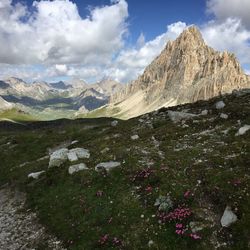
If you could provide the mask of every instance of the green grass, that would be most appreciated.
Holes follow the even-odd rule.
[[[119,119],[121,117],[117,116],[117,113],[121,112],[120,111],[120,109],[116,107],[111,109],[108,107],[104,106],[104,107],[99,108],[89,112],[88,113],[79,115],[77,118],[89,118],[106,117],[114,117]]]
[[[16,109],[10,109],[12,110],[7,110],[0,113],[0,119],[8,119],[19,122],[26,121],[33,121],[38,120],[38,119],[28,113],[23,112]]]
[[[205,108],[213,111],[209,116],[197,118],[197,124],[191,120],[186,122],[189,127],[184,128],[179,124],[172,123],[169,119],[151,115],[153,128],[147,127],[145,123],[141,124],[137,118],[119,122],[117,127],[110,127],[111,119],[105,118],[70,121],[38,127],[39,123],[31,129],[15,130],[0,130],[0,186],[7,182],[27,192],[28,198],[27,205],[38,214],[41,222],[46,225],[48,230],[64,242],[66,248],[75,250],[90,249],[149,249],[148,242],[153,241],[152,249],[202,249],[206,250],[215,249],[216,242],[228,244],[223,249],[249,249],[250,223],[249,171],[250,133],[236,137],[235,134],[240,126],[250,123],[250,94],[239,98],[223,96],[226,106],[223,112],[229,114],[229,120],[218,119],[220,112],[214,109],[215,100],[184,105],[191,112],[198,113]],[[207,225],[199,234],[202,240],[193,240],[187,236],[180,236],[175,233],[175,222],[160,223],[154,203],[157,197],[169,194],[176,208],[180,205],[191,209],[192,215],[181,223],[188,225],[192,220]],[[73,140],[80,141],[73,147],[83,147],[90,150],[91,156],[88,160],[84,160],[90,170],[77,173],[71,176],[68,173],[69,161],[57,168],[48,169],[48,159],[41,161],[35,161],[48,154],[48,149]],[[233,207],[239,220],[229,228],[222,229],[219,221],[227,204]],[[122,161],[122,166],[106,174],[94,172],[95,164],[110,160]],[[47,171],[38,181],[27,180],[28,173],[42,170]],[[133,178],[141,171],[147,169],[150,164],[152,172],[148,178]],[[103,235],[109,235],[109,240],[103,246],[98,242]],[[158,149],[152,142],[152,135],[161,143]],[[122,246],[113,244],[112,241],[115,237],[122,241]],[[140,139],[132,142],[130,135],[138,134]],[[193,195],[185,199],[184,193],[189,189]],[[101,190],[104,194],[99,197],[95,194]],[[159,151],[163,152],[165,159],[159,157]],[[207,134],[199,134],[207,130],[214,131]],[[100,152],[108,147],[109,151],[105,153]],[[146,190],[149,186],[153,189],[150,193]],[[229,128],[227,135],[222,132]],[[20,167],[23,162],[28,164]],[[237,124],[240,119],[242,125]]]

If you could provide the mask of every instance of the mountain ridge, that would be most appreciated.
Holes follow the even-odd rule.
[[[21,79],[14,77],[10,77],[10,78],[0,81],[1,110],[6,110],[14,108],[36,115],[38,119],[55,119],[67,117],[68,118],[73,118],[77,115],[88,112],[101,106],[107,104],[112,93],[121,89],[121,84],[110,79],[104,79],[94,84],[88,84],[81,80],[73,79],[73,82],[65,82],[61,81],[52,83],[42,82],[36,81],[32,83],[27,83]]]

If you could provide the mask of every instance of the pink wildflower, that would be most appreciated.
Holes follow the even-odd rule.
[[[177,222],[176,227],[176,228],[180,228],[179,229],[183,228],[183,224],[179,223],[179,225]]]
[[[109,238],[109,235],[107,234],[103,236],[102,236],[98,242],[100,242],[98,243],[102,245],[106,244]]]
[[[96,196],[99,197],[103,196],[104,192],[100,190],[96,192]]]
[[[189,190],[184,193],[184,197],[187,198],[191,195],[191,191]]]
[[[145,189],[145,190],[147,193],[151,193],[153,189],[151,186],[147,186]]]
[[[190,236],[192,238],[195,240],[201,239],[201,237],[199,235],[195,233],[191,233]]]
[[[114,237],[112,241],[113,244],[117,246],[117,245],[121,245],[122,243],[122,241],[116,237]]]

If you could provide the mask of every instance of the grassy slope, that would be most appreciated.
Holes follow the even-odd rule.
[[[204,109],[209,109],[213,113],[186,122],[189,127],[174,124],[164,116],[164,110],[159,114],[151,115],[140,124],[137,118],[126,121],[120,121],[117,127],[111,127],[109,119],[77,121],[61,125],[50,125],[37,129],[18,131],[8,131],[0,130],[0,185],[9,182],[28,192],[29,201],[28,206],[37,211],[41,220],[49,230],[65,241],[65,246],[69,249],[147,249],[149,240],[155,242],[150,249],[213,249],[217,243],[226,243],[225,249],[245,249],[249,248],[250,222],[249,172],[250,132],[236,138],[235,134],[239,128],[238,119],[243,124],[250,124],[250,94],[240,98],[224,97],[226,105],[223,112],[229,114],[229,119],[225,120],[219,118],[219,111],[214,109],[214,100],[181,107],[179,109],[189,108],[190,112],[197,113]],[[92,170],[98,162],[113,160],[122,161],[122,167],[114,170],[107,175],[98,173],[93,170],[80,172],[70,177],[67,172],[69,161],[60,167],[47,170],[48,159],[37,161],[35,160],[48,154],[48,149],[69,140],[79,140],[77,146],[89,149],[91,153],[90,160],[84,161]],[[199,233],[201,240],[193,240],[189,237],[179,236],[175,233],[175,222],[158,223],[157,209],[154,205],[155,200],[160,194],[164,195],[169,194],[176,207],[183,204],[191,209],[193,215],[182,222],[186,225],[191,221],[198,221],[208,226]],[[221,229],[219,221],[227,204],[237,210],[238,221],[228,229]],[[116,237],[123,242],[123,246],[116,245],[110,240],[102,246],[97,241],[105,234],[109,234],[109,239]],[[37,181],[27,180],[27,173],[44,170],[48,172]],[[149,165],[152,172],[148,178],[133,178],[140,170],[147,169]],[[131,141],[130,136],[139,133],[140,140]],[[184,194],[189,189],[193,195],[184,199]],[[153,129],[146,126],[146,120],[153,124]],[[160,143],[159,147],[153,143],[152,136]],[[97,191],[104,191],[101,197],[96,196]],[[111,150],[105,153],[100,152],[107,147]],[[149,186],[152,188],[152,192],[146,191]],[[165,158],[159,157],[159,150]],[[41,245],[41,249],[46,249],[46,245]],[[222,131],[229,129],[227,135]],[[19,165],[26,162],[25,167]],[[201,133],[208,130],[208,133]]]
[[[53,109],[47,110],[29,109],[29,112],[23,112],[17,109],[11,109],[4,111],[0,111],[0,119],[8,119],[12,120],[16,122],[35,121],[46,121],[56,119],[67,118],[69,119],[73,117],[74,117],[75,110],[61,109]]]
[[[85,114],[78,115],[77,118],[88,118],[105,117],[115,117],[119,119],[120,117],[116,115],[120,112],[120,109],[116,107],[115,107],[104,106],[89,112]]]
[[[23,112],[21,112],[16,109],[11,109],[9,110],[8,110],[0,112],[0,119],[8,119],[19,122],[26,121],[30,121],[34,120],[32,121],[38,120],[31,115]]]

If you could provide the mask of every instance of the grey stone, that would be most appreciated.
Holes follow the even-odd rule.
[[[244,126],[240,128],[236,134],[236,136],[244,135],[250,128],[250,125],[244,125]]]
[[[116,120],[115,120],[111,122],[111,126],[114,127],[118,125],[118,121]]]
[[[63,163],[67,161],[68,157],[67,155],[68,153],[68,149],[66,148],[61,148],[61,149],[54,151],[50,156],[49,167],[53,167],[62,165]]]
[[[75,161],[79,160],[78,159],[76,152],[68,152],[67,157],[68,155],[68,160],[72,162]]]
[[[109,161],[111,162],[106,162],[98,163],[100,164],[96,165],[95,170],[98,171],[102,171],[104,169],[107,171],[109,171],[114,168],[118,167],[122,164],[119,162]]]
[[[45,173],[45,171],[41,171],[37,172],[31,173],[28,175],[28,178],[38,179],[41,174]]]
[[[189,113],[184,112],[172,111],[168,111],[168,115],[172,122],[176,123],[181,121],[182,120],[186,120],[192,118],[197,117],[197,115]]]
[[[228,119],[228,115],[223,113],[221,113],[220,116],[220,118],[224,119]]]
[[[77,158],[81,159],[85,158],[89,158],[90,156],[89,150],[82,148],[75,148],[70,150],[69,149],[69,153],[76,154]]]
[[[215,104],[217,110],[218,109],[223,109],[225,107],[225,103],[223,101],[219,101]]]
[[[139,136],[138,135],[135,135],[131,136],[131,139],[134,140],[138,140],[139,138]]]
[[[222,227],[229,227],[229,226],[237,221],[237,216],[232,212],[234,211],[232,211],[230,206],[227,206],[225,210],[221,219],[221,223]]]
[[[208,115],[208,110],[203,110],[201,113],[201,115],[205,116]]]
[[[78,172],[84,170],[88,170],[87,166],[85,165],[87,164],[81,163],[79,164],[73,165],[69,167],[68,171],[70,175],[71,175],[76,172]]]

